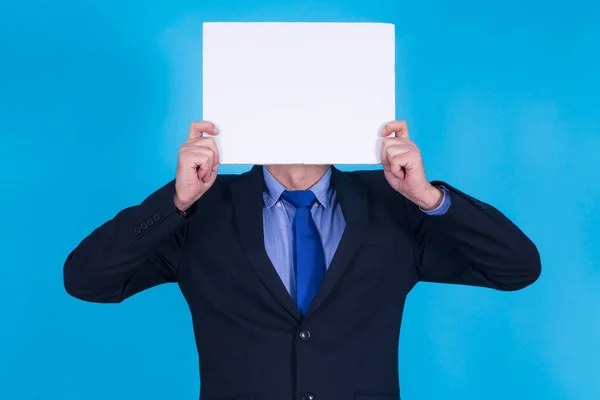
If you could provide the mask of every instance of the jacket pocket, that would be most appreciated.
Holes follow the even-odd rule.
[[[370,393],[358,393],[354,395],[354,400],[401,400],[398,394],[390,394]]]

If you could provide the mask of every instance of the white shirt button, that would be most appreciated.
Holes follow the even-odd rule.
[[[277,207],[281,207],[281,203],[279,200],[276,204]]]

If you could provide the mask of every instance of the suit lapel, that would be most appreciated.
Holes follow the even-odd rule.
[[[332,167],[332,184],[335,191],[343,213],[346,224],[345,229],[330,266],[318,291],[307,313],[307,318],[319,308],[330,294],[357,252],[367,231],[369,210],[366,190],[363,187],[352,181],[348,175]]]
[[[301,318],[298,308],[282,282],[267,254],[264,243],[263,214],[263,196],[264,180],[261,166],[255,166],[252,170],[242,176],[233,183],[231,188],[234,207],[234,213],[242,247],[248,260],[267,288],[278,301],[296,320]]]

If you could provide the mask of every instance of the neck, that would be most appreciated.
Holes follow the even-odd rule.
[[[270,173],[288,190],[307,190],[321,179],[330,167],[330,165],[268,165],[267,168]]]

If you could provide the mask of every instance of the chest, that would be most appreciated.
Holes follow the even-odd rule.
[[[277,265],[282,260],[272,257],[274,253],[284,253],[291,244],[291,236],[276,230],[282,228],[265,223],[262,213],[254,220],[259,223],[244,234],[232,210],[219,213],[189,227],[178,273],[179,284],[191,308],[208,306],[222,313],[250,315],[281,307],[282,298],[288,294],[277,270]],[[329,261],[325,279],[328,301],[338,301],[345,304],[364,304],[366,298],[373,307],[384,302],[402,302],[416,282],[412,241],[408,235],[393,225],[385,213],[375,210],[369,214],[368,224],[359,228],[345,223],[347,216],[340,210],[336,224],[329,224],[329,231],[323,229],[324,243],[330,243],[328,255]],[[287,223],[288,230],[292,221],[282,219],[281,224]],[[336,218],[332,212],[327,218]]]

